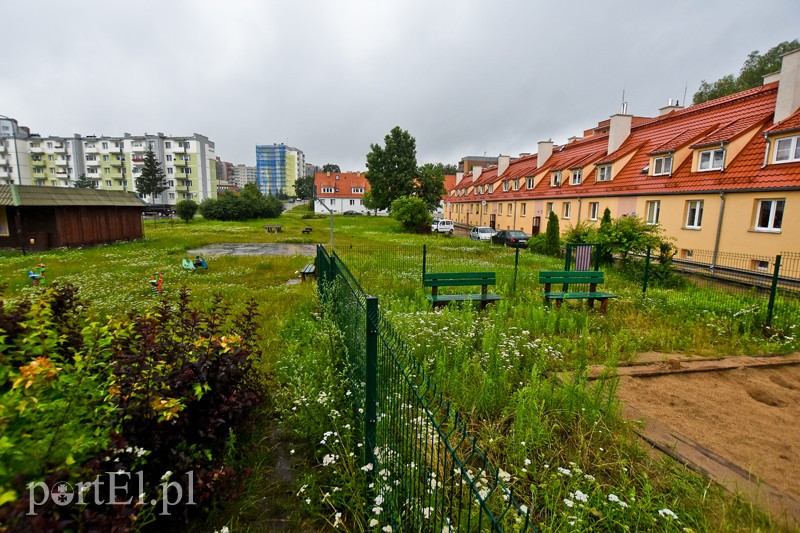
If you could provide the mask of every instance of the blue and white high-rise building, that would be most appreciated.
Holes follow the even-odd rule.
[[[282,143],[270,145],[256,145],[256,184],[263,195],[276,195],[283,193],[289,196],[295,196],[295,183],[305,170],[305,161],[303,152],[296,148],[290,147]]]

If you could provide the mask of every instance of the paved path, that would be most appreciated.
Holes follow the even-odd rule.
[[[242,256],[276,256],[299,255],[314,256],[316,253],[316,245],[312,244],[268,243],[228,243],[210,245],[186,251],[188,255],[213,256],[231,255]]]

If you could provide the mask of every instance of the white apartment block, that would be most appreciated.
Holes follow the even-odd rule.
[[[237,164],[234,169],[234,181],[237,187],[241,189],[248,183],[256,183],[257,169],[255,166],[249,166],[242,164]]]
[[[137,136],[126,133],[121,137],[82,136],[76,133],[73,137],[41,136],[29,133],[28,128],[18,127],[16,120],[0,116],[0,184],[15,184],[63,187],[72,187],[82,174],[94,181],[98,189],[136,191],[136,178],[141,176],[145,155],[150,148],[164,171],[167,188],[160,196],[143,198],[147,203],[173,205],[184,198],[199,202],[217,196],[216,156],[214,143],[204,136],[196,133],[191,136],[166,136],[161,133]]]

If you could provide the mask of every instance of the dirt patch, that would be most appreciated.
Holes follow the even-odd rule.
[[[745,367],[714,372],[709,371],[650,377],[638,376],[623,376],[620,381],[619,397],[626,404],[634,407],[646,416],[657,420],[782,491],[796,500],[800,500],[800,402],[800,364],[771,367]]]
[[[270,243],[221,243],[187,251],[187,255],[216,256],[230,255],[239,256],[282,256],[301,255],[312,256],[316,254],[316,244]]]

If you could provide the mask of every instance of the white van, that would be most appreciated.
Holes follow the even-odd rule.
[[[446,233],[453,234],[454,226],[453,221],[449,219],[441,219],[433,223],[431,228],[433,233]]]

